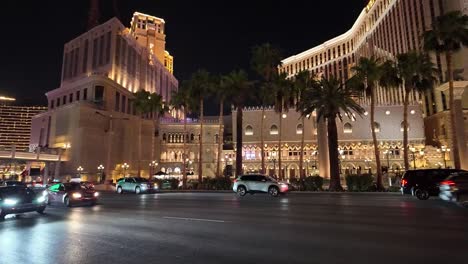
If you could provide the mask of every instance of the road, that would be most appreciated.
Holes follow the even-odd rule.
[[[264,195],[249,195],[241,199],[230,193],[173,193],[137,195],[128,194],[120,195],[107,193],[103,195],[99,205],[92,207],[49,207],[43,216],[34,213],[10,217],[0,224],[0,263],[16,264],[31,263],[232,263],[440,263],[468,263],[468,210],[436,199],[421,201],[396,194],[362,194],[330,193],[290,194],[277,199]]]

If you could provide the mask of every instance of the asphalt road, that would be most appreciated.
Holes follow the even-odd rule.
[[[230,193],[166,193],[136,196],[131,194],[104,194],[99,205],[92,207],[49,207],[43,216],[34,213],[10,217],[0,224],[0,263],[16,264],[33,263],[235,263],[468,263],[468,210],[435,199],[420,201],[395,194],[340,194],[332,193],[290,194],[277,199],[264,195],[256,195],[239,198]]]

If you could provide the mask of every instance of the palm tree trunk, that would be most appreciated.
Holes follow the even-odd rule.
[[[186,189],[187,185],[187,163],[186,159],[187,159],[186,147],[187,137],[188,137],[187,132],[187,110],[185,106],[184,108],[184,130],[183,149],[183,180],[182,178],[183,184],[183,189]]]
[[[203,99],[200,99],[200,128],[199,145],[199,149],[198,168],[198,180],[200,188],[203,180],[203,174],[202,176],[203,170],[203,128],[204,110]]]
[[[458,146],[457,130],[456,117],[456,113],[454,95],[454,81],[452,59],[452,52],[446,52],[446,60],[449,82],[449,94],[450,116],[451,129],[452,143],[452,150],[455,169],[460,169],[461,167],[460,156]]]
[[[384,190],[381,169],[380,152],[376,134],[375,129],[375,91],[371,90],[371,109],[370,113],[371,123],[371,129],[374,148],[374,151],[376,163],[377,183],[377,189],[380,190]]]
[[[236,174],[240,176],[243,172],[242,163],[242,153],[243,149],[242,148],[243,142],[242,133],[242,129],[243,113],[242,106],[237,106],[236,127]]]
[[[142,130],[142,118],[140,115],[139,123],[138,140],[138,153],[137,170],[137,176],[140,177],[141,177],[141,156],[142,150],[141,152],[142,146],[142,134],[141,136]]]
[[[265,154],[264,137],[263,133],[264,129],[264,124],[265,108],[266,107],[262,106],[262,112],[260,126],[261,131],[260,131],[261,149],[261,172],[262,174],[266,174],[265,163]]]
[[[219,123],[218,142],[217,164],[217,170],[216,175],[217,177],[221,177],[220,171],[221,163],[222,142],[223,128],[223,114],[224,102],[222,99],[220,102],[220,110]]]
[[[403,140],[404,160],[404,164],[405,170],[409,170],[409,152],[408,131],[408,106],[409,102],[410,90],[407,88],[405,88],[404,108],[403,119],[403,126],[404,124],[403,131]]]
[[[285,179],[283,178],[282,161],[282,146],[281,148],[282,140],[282,110],[279,114],[279,126],[278,149],[278,157],[279,175],[279,179],[281,180]]]
[[[301,149],[299,165],[300,169],[300,178],[303,179],[305,178],[305,172],[303,167],[304,161],[304,150],[305,132],[304,117],[302,117],[302,126],[301,143]]]
[[[334,119],[328,118],[327,121],[327,126],[329,146],[329,150],[330,172],[330,180],[329,191],[342,191],[342,188],[340,180],[339,164],[338,153],[338,136],[336,122]]]

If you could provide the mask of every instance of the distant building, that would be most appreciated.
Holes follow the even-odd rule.
[[[65,44],[64,50],[61,86],[46,93],[48,101],[48,111],[34,117],[31,144],[44,148],[61,149],[63,162],[60,166],[60,175],[70,177],[80,174],[86,179],[93,179],[99,173],[98,166],[103,165],[107,179],[122,177],[124,169],[129,174],[135,175],[140,167],[143,176],[148,176],[149,172],[148,164],[156,158],[157,130],[151,113],[142,119],[136,112],[133,102],[133,93],[142,89],[160,94],[165,102],[170,102],[172,92],[178,90],[178,81],[173,75],[173,58],[166,50],[165,20],[156,17],[135,12],[129,28],[125,27],[118,19],[114,18],[94,28]],[[129,165],[128,170],[121,167],[125,162]],[[78,173],[77,168],[82,166],[83,172]],[[176,112],[170,114],[176,117]]]
[[[29,149],[31,130],[31,119],[36,115],[47,110],[47,107],[39,107],[35,106],[31,107],[27,106],[20,106],[0,105],[0,148],[5,149],[10,149],[15,146],[17,150],[25,151]]]

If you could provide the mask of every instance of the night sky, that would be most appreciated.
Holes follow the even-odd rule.
[[[268,42],[280,47],[285,57],[304,51],[346,31],[350,28],[367,2],[366,0],[313,1],[309,0],[268,1],[244,0],[231,1],[227,0],[221,1],[200,0],[196,1],[168,0],[118,0],[120,17],[124,25],[128,27],[133,12],[138,11],[166,19],[166,47],[175,58],[175,75],[180,81],[188,78],[192,72],[201,67],[213,73],[226,73],[234,69],[249,68],[251,46]],[[2,27],[0,46],[0,94],[16,97],[19,105],[46,105],[45,92],[57,88],[60,83],[60,78],[63,47],[64,43],[85,32],[86,28],[89,0],[68,0],[28,1],[16,0],[3,2],[0,20]],[[114,16],[112,0],[101,0],[101,23]]]

